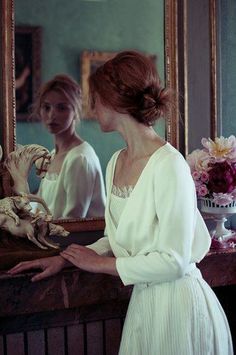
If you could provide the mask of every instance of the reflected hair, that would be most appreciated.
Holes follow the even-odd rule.
[[[94,109],[97,95],[103,105],[121,113],[127,113],[132,116],[135,120],[148,126],[152,126],[156,120],[167,115],[172,105],[172,94],[170,90],[162,87],[160,79],[153,60],[148,56],[136,51],[125,51],[119,53],[101,66],[93,73],[89,76],[89,95],[91,108]]]
[[[46,95],[51,91],[55,91],[64,95],[72,106],[77,120],[80,120],[82,113],[82,94],[80,85],[71,77],[65,74],[58,74],[48,81],[42,85],[37,94],[35,102],[31,105],[31,117],[40,119],[40,111],[42,103]]]

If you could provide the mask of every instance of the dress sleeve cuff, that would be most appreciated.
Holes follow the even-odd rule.
[[[127,276],[125,264],[125,259],[128,259],[125,257],[117,257],[116,260],[116,268],[118,273],[121,280],[125,286],[133,284],[132,280]]]
[[[99,255],[104,256],[112,256],[113,254],[111,249],[110,244],[108,240],[108,237],[104,237],[102,238],[101,238],[94,243],[89,245],[86,245],[86,247],[94,251]]]

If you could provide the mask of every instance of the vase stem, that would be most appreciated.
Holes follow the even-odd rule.
[[[216,227],[214,235],[214,237],[221,239],[224,239],[230,236],[231,235],[231,231],[226,228],[225,228],[224,224],[227,220],[227,218],[223,217],[218,217],[220,218],[215,217],[214,219],[216,222]]]

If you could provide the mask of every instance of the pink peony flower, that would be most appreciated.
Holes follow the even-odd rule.
[[[202,138],[202,144],[205,149],[197,149],[188,155],[187,159],[195,185],[198,196],[206,196],[213,199],[213,194],[223,194],[224,196],[218,196],[216,201],[220,201],[223,203],[228,203],[229,199],[226,194],[230,195],[232,199],[236,201],[236,137],[232,135],[228,138],[220,137],[216,137],[214,141],[210,139]]]
[[[194,171],[192,174],[193,179],[195,180],[199,180],[201,176],[201,175],[198,171]]]
[[[234,162],[236,161],[236,137],[232,135],[228,138],[224,138],[223,136],[219,137],[216,137],[214,141],[209,138],[208,139],[204,138],[202,138],[201,142],[204,147],[208,152],[211,157],[214,158],[215,162],[223,162],[227,160]]]
[[[213,198],[214,196],[213,201],[217,204],[223,206],[225,206],[229,204],[233,201],[233,196],[231,194],[217,193],[213,193]]]
[[[206,196],[209,192],[206,186],[207,185],[200,185],[202,186],[198,187],[197,191],[198,195],[202,197]]]
[[[209,178],[209,174],[206,172],[202,172],[201,175],[201,181],[206,183],[207,181],[208,183]]]
[[[200,187],[201,186],[203,185],[201,181],[199,180],[194,180],[194,182],[196,190],[198,190]]]
[[[192,172],[196,171],[200,172],[209,170],[208,169],[208,166],[210,159],[208,152],[206,152],[203,150],[197,149],[192,152],[192,153],[188,155],[186,159],[190,167],[191,171]]]

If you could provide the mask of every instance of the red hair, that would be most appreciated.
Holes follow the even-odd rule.
[[[170,91],[162,87],[156,68],[151,58],[145,55],[135,51],[125,51],[119,53],[113,58],[98,68],[89,78],[90,96],[90,101],[93,108],[96,100],[96,95],[98,95],[103,105],[111,108],[120,113],[128,113],[139,122],[149,126],[153,125],[156,120],[166,114],[171,104]]]

